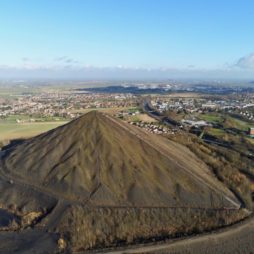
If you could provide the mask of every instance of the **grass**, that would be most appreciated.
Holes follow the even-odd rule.
[[[225,135],[225,131],[222,129],[214,128],[212,128],[208,130],[207,133],[214,136],[219,137],[223,137],[221,136]]]
[[[171,139],[176,140],[180,143],[185,145],[200,159],[209,166],[209,167],[219,180],[222,182],[238,196],[241,201],[248,209],[252,209],[253,205],[251,195],[251,186],[249,180],[243,172],[253,175],[253,161],[241,153],[234,150],[224,148],[215,146],[209,145],[199,140],[194,136],[189,136],[189,139],[186,138],[185,134],[180,134],[176,136],[170,136]],[[246,150],[247,144],[243,144],[243,146]],[[241,144],[239,140],[237,144]]]
[[[226,128],[235,128],[241,130],[246,130],[251,126],[251,122],[248,121],[237,117],[232,115],[226,115],[219,113],[207,113],[205,114],[201,114],[198,116],[199,118],[208,122],[218,123],[223,125],[225,129]]]
[[[241,130],[248,130],[249,126],[250,128],[250,123],[247,122],[233,117],[231,116],[227,116],[226,122],[225,123],[225,127],[231,127]]]
[[[253,145],[254,145],[254,138],[245,138]]]
[[[209,114],[200,114],[199,117],[200,119],[210,122],[222,123],[224,119],[223,118],[221,115]]]
[[[134,112],[139,111],[139,108],[137,107],[133,107],[135,108],[129,108],[128,111],[132,113],[136,113]]]
[[[98,208],[93,209],[82,206],[73,206],[65,210],[61,215],[59,226],[57,230],[60,235],[69,236],[66,240],[69,242],[71,249],[75,252],[83,251],[89,249],[103,248],[110,247],[114,247],[118,244],[125,245],[136,243],[140,244],[154,240],[161,240],[197,233],[214,229],[223,225],[229,225],[234,222],[246,216],[245,210],[235,210],[231,211],[223,210],[219,211],[213,210],[203,210],[159,208],[129,208],[125,209],[111,208]]]
[[[67,122],[62,121],[57,121],[59,122],[54,121],[56,122],[51,122],[31,123],[23,123],[19,124],[14,122],[0,123],[0,141],[10,140],[12,139],[25,138],[37,135],[59,126]]]
[[[57,127],[67,122],[67,121],[62,118],[58,117],[30,117],[29,115],[25,115],[21,114],[22,115],[10,115],[6,118],[2,119],[0,119],[0,141],[7,141],[13,139],[26,138],[40,134],[49,130]],[[25,122],[20,123],[16,123],[18,119]],[[33,119],[37,122],[30,122],[30,119]]]
[[[6,118],[2,119],[0,119],[0,124],[7,123],[16,123],[16,122],[18,119],[24,121],[29,122],[31,118],[32,119],[38,122],[50,122],[65,121],[65,119],[61,117],[48,117],[32,116],[32,117],[28,115],[19,114],[17,115],[10,115]]]

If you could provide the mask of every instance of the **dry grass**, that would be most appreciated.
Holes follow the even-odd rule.
[[[143,113],[139,114],[138,114],[134,116],[127,117],[127,120],[130,121],[142,121],[150,123],[157,122],[158,122],[158,121],[151,117],[146,114],[141,114]]]
[[[69,242],[69,248],[75,251],[84,251],[88,249],[95,249],[116,246],[120,244],[124,245],[136,243],[142,243],[154,240],[161,240],[177,236],[183,236],[188,234],[201,232],[223,226],[231,224],[235,221],[239,220],[246,216],[245,210],[238,211],[222,210],[224,211],[206,210],[176,209],[160,208],[130,208],[126,209],[108,208],[92,208],[76,206],[70,208],[62,215],[59,228],[56,230]]]
[[[247,174],[254,175],[253,165],[253,161],[237,152],[227,149],[219,147],[209,145],[201,141],[196,137],[189,134],[188,137],[182,133],[181,135],[174,137],[168,137],[170,138],[177,139],[178,142],[183,144],[190,148],[193,153],[208,165],[211,170],[216,176],[222,182],[237,195],[244,205],[250,209],[254,207],[253,206],[251,195],[252,191],[251,187],[251,183],[244,173],[247,172]]]

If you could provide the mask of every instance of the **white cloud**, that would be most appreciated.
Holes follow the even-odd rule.
[[[190,65],[185,68],[161,67],[162,68],[142,67],[131,67],[123,65],[113,66],[100,66],[86,65],[81,63],[75,59],[67,56],[61,56],[57,58],[45,60],[46,59],[39,60],[35,60],[25,57],[21,60],[24,60],[18,65],[13,66],[3,65],[0,64],[0,78],[33,78],[76,79],[154,79],[171,79],[178,78],[191,79],[195,78],[208,79],[253,79],[254,75],[254,53],[253,53],[239,59],[236,63],[229,64],[216,69],[202,69],[192,65]]]
[[[254,71],[254,53],[252,53],[250,54],[240,58],[237,62],[235,66],[238,67],[245,69],[253,69]]]

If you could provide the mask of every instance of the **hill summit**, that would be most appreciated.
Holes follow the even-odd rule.
[[[187,148],[177,143],[160,136],[148,133],[141,129],[108,115],[93,111],[69,123],[50,131],[24,141],[0,152],[0,214],[4,216],[0,223],[0,229],[11,231],[9,235],[0,235],[0,241],[4,237],[9,254],[11,246],[24,246],[23,239],[26,239],[32,253],[34,248],[55,249],[58,242],[58,248],[68,252],[86,250],[140,242],[172,236],[182,233],[200,232],[232,223],[244,215],[238,209],[240,205],[237,199],[211,172],[208,167]]]
[[[65,125],[41,135],[28,140],[10,149],[3,160],[7,172],[29,183],[49,190],[57,195],[67,199],[81,201],[95,205],[156,206],[174,206],[221,207],[234,205],[232,194],[221,185],[209,172],[205,165],[200,161],[187,149],[175,143],[164,140],[158,136],[151,138],[138,129],[96,111],[93,111]]]

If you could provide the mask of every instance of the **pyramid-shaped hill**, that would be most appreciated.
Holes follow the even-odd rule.
[[[161,137],[149,134],[138,128],[130,125],[112,117],[95,111],[93,111],[65,125],[30,139],[8,149],[2,159],[2,167],[6,174],[27,184],[63,199],[93,206],[100,206],[161,207],[233,207],[238,206],[238,202],[232,193],[221,184],[210,172],[206,165],[185,147]]]

